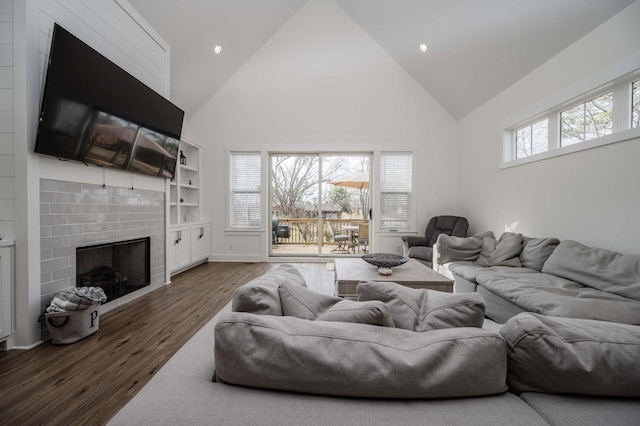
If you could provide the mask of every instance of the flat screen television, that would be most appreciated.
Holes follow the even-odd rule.
[[[41,108],[35,152],[97,165],[168,178],[174,178],[184,114],[182,110],[148,87],[60,26],[55,23]]]

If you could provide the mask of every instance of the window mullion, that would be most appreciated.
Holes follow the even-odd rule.
[[[556,112],[549,115],[548,130],[548,150],[557,149],[560,145],[560,113]]]
[[[582,128],[583,126],[582,135],[582,141],[586,141],[587,139],[586,127],[587,117],[586,111],[587,109],[587,102],[583,103],[583,117]]]
[[[631,82],[624,82],[626,83],[616,85],[613,89],[613,111],[612,115],[613,119],[612,124],[612,131],[613,133],[631,128],[631,115],[632,117],[631,108]]]

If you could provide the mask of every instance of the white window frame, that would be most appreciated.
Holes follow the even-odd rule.
[[[500,169],[504,169],[542,160],[628,140],[640,137],[640,127],[631,128],[631,85],[640,75],[640,68],[621,77],[611,81],[577,97],[554,107],[542,113],[507,128],[502,133],[502,154]],[[560,113],[613,90],[613,97],[612,134],[560,147]],[[548,149],[544,152],[521,158],[516,158],[516,150],[515,131],[545,119],[549,118],[548,133]]]
[[[630,96],[631,96],[630,103],[631,101],[631,116],[629,117],[631,121],[630,127],[632,128],[636,128],[640,127],[640,123],[639,122],[638,126],[633,127],[633,102],[636,101],[640,103],[640,99],[634,99],[633,94],[633,84],[636,84],[639,90],[639,98],[640,96],[640,79],[632,79],[632,88]]]
[[[614,90],[606,90],[596,95],[589,98],[570,107],[562,109],[559,113],[560,127],[559,139],[560,139],[559,145],[562,147],[573,145],[579,143],[583,143],[589,140],[596,139],[612,134],[613,134],[613,106]],[[612,99],[611,112],[612,115],[611,132],[605,135],[595,138],[587,138],[587,104],[610,93]],[[562,135],[563,126],[562,119],[562,115],[577,107],[579,107],[582,111],[582,117],[583,121],[582,126],[582,135],[584,139],[571,143],[563,144]],[[619,104],[621,99],[616,98]]]
[[[378,201],[377,226],[378,230],[382,232],[413,231],[416,229],[415,223],[416,219],[415,210],[416,197],[415,192],[415,178],[414,180],[415,170],[414,164],[415,158],[415,153],[410,150],[405,151],[380,151],[378,161],[378,181],[376,187]],[[407,211],[406,226],[399,226],[385,225],[383,217],[383,200],[386,193],[390,194],[399,192],[393,190],[385,191],[385,184],[384,180],[385,176],[383,165],[383,158],[386,156],[397,156],[400,155],[407,155],[409,159],[410,170],[408,170],[408,182],[410,186],[408,193],[409,195],[406,207]]]
[[[263,154],[259,151],[247,151],[236,150],[228,152],[227,159],[227,213],[226,224],[227,230],[234,231],[262,231],[263,215],[264,184],[263,171],[264,166],[263,161]],[[237,190],[240,192],[257,194],[259,200],[257,204],[258,209],[257,214],[258,221],[254,225],[248,224],[244,226],[239,226],[234,223],[234,209],[235,211],[234,196],[235,190],[233,187],[233,180],[232,175],[235,171],[233,167],[233,159],[234,155],[256,156],[259,166],[259,171],[258,171],[260,183],[258,189],[250,189],[246,188]]]
[[[544,152],[548,151],[549,147],[548,133],[549,121],[549,117],[546,116],[539,120],[534,120],[531,122],[519,127],[513,131],[514,145],[514,155],[516,159],[526,158],[536,154],[533,153],[534,148],[533,139],[534,133],[533,126],[541,123],[545,121],[547,122],[547,131],[546,148]],[[531,147],[532,154],[526,155],[522,157],[518,157],[517,136],[518,132],[528,128],[530,129]]]

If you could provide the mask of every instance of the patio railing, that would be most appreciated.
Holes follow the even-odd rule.
[[[280,238],[277,243],[282,244],[309,245],[318,245],[318,219],[294,218],[279,218],[279,225],[288,225],[290,228],[290,238]],[[346,226],[357,226],[360,224],[368,224],[370,220],[364,219],[323,219],[321,236],[322,240],[322,245],[335,245],[333,235],[338,232],[344,232]]]

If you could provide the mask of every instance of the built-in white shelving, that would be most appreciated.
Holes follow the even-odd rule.
[[[198,222],[200,217],[199,211],[200,203],[199,177],[200,163],[200,147],[196,144],[182,138],[180,146],[179,158],[174,179],[170,183],[170,193],[169,197],[170,203],[170,224],[173,225],[185,224]]]

